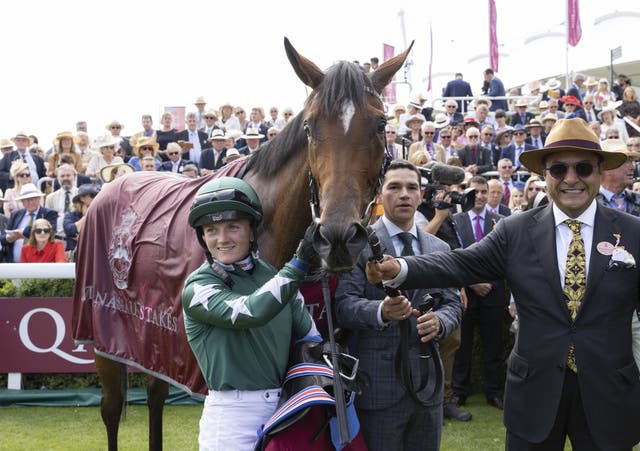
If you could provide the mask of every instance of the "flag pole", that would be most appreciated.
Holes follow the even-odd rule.
[[[569,28],[570,24],[569,17],[569,0],[565,0],[565,12],[566,24],[565,47],[565,88],[568,90],[570,86],[569,81]]]

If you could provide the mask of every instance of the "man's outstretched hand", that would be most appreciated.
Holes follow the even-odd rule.
[[[382,263],[379,263],[375,261],[369,261],[366,266],[366,275],[369,282],[377,286],[383,280],[389,280],[393,279],[397,276],[401,269],[400,264],[395,258],[389,255],[384,255],[384,259]]]

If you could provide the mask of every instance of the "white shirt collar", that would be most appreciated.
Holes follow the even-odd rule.
[[[597,207],[596,201],[597,200],[593,199],[589,207],[580,215],[576,218],[571,218],[567,215],[554,203],[552,205],[555,223],[556,227],[561,224],[568,219],[573,219],[577,220],[586,225],[593,227],[595,220],[595,215]]]
[[[383,215],[382,220],[390,236],[392,237],[402,232],[405,232],[401,228],[396,225]],[[417,227],[414,223],[409,231],[415,239],[418,239],[417,228]]]

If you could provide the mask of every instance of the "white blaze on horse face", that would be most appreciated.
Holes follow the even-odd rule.
[[[351,121],[355,113],[355,108],[353,103],[350,99],[349,101],[344,103],[342,110],[342,121],[345,134],[348,132]]]

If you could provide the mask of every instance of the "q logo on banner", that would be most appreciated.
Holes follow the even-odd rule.
[[[19,326],[19,335],[22,342],[26,348],[35,353],[47,353],[51,352],[64,359],[70,362],[78,364],[89,364],[93,363],[93,359],[82,359],[74,356],[60,349],[59,347],[63,340],[66,333],[66,329],[63,318],[57,311],[46,308],[36,308],[28,312],[22,319]],[[53,344],[47,348],[41,348],[36,346],[31,340],[28,329],[31,317],[37,313],[44,313],[50,316],[54,321],[56,328],[56,336]],[[75,349],[81,349],[81,346]]]

